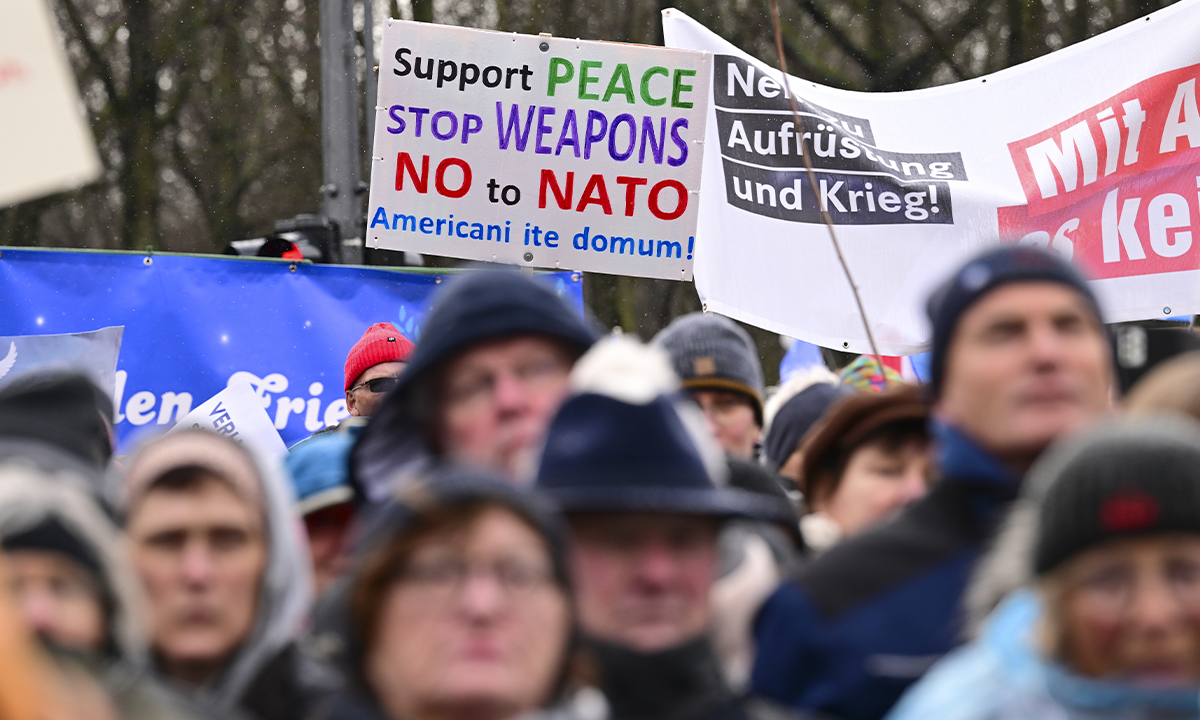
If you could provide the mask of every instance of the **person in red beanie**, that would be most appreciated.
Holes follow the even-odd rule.
[[[392,323],[381,322],[371,325],[350,350],[345,365],[345,380],[346,406],[351,416],[370,417],[390,390],[396,386],[398,379],[414,349],[414,344],[401,334]]]

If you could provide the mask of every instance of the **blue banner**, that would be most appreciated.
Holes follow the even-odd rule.
[[[415,343],[430,297],[453,273],[309,264],[267,259],[2,248],[0,262],[0,336],[86,332],[109,326],[125,325],[116,378],[116,429],[123,452],[134,434],[149,428],[165,429],[238,377],[249,380],[288,445],[347,416],[343,388],[345,355],[372,322],[390,321]],[[578,273],[558,272],[537,275],[582,312],[582,279]]]

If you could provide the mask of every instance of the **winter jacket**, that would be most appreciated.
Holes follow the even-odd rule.
[[[708,637],[702,637],[676,647],[654,653],[642,653],[616,645],[593,640],[586,642],[585,651],[597,670],[598,687],[606,702],[607,710],[603,716],[604,720],[798,720],[796,713],[769,700],[749,694],[733,692],[724,679],[721,668]]]
[[[1200,718],[1200,685],[1169,690],[1132,687],[1083,677],[1056,662],[1046,660],[1037,649],[1036,634],[1042,610],[1037,594],[1026,589],[1009,596],[988,620],[979,639],[941,659],[920,682],[912,686],[888,716],[888,720],[998,720],[1018,717],[1022,720],[1132,720],[1146,718]]]
[[[906,508],[892,521],[835,545],[775,591],[758,614],[755,627],[758,649],[750,687],[756,692],[796,708],[818,710],[848,720],[876,720],[882,717],[910,684],[920,677],[937,659],[961,642],[960,600],[974,564],[1003,512],[1017,495],[1019,479],[963,435],[949,427],[935,427],[943,475],[926,496]]]

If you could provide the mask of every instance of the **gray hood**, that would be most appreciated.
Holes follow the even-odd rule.
[[[234,654],[224,670],[197,691],[197,699],[225,712],[236,708],[251,683],[268,663],[303,631],[312,600],[311,562],[302,526],[294,511],[295,499],[292,487],[285,479],[281,461],[255,457],[251,453],[261,484],[268,540],[268,559],[259,594],[259,605],[254,625],[248,638]],[[249,449],[208,431],[185,430],[166,435],[151,441],[130,458],[127,473],[136,472],[139,456],[162,443],[210,443],[215,437],[222,443],[213,447],[221,452],[246,453]],[[193,464],[180,462],[179,467]]]

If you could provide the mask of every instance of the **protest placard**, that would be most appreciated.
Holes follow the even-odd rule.
[[[67,372],[87,375],[109,398],[114,398],[116,387],[116,375],[124,328],[117,325],[89,332],[56,334],[5,336],[0,338],[0,387],[32,373],[47,372]]]
[[[276,460],[287,454],[287,448],[255,392],[248,382],[242,381],[231,384],[181,419],[170,432],[191,428],[209,430],[225,436],[248,447],[259,457]]]
[[[101,167],[72,72],[54,26],[48,3],[43,0],[5,0],[0,6],[0,159],[0,207],[85,184],[99,176]]]
[[[1044,246],[1076,261],[1091,278],[1110,322],[1200,312],[1200,248],[1192,239],[1200,224],[1200,115],[1196,94],[1200,57],[1194,37],[1200,24],[1200,1],[1188,0],[1061,51],[989,76],[940,87],[901,93],[844,92],[791,77],[751,57],[676,10],[663,12],[666,44],[715,52],[697,245],[696,283],[706,308],[793,337],[834,348],[870,353],[859,312],[819,214],[823,208],[831,216],[881,352],[890,356],[915,352],[928,343],[929,327],[923,312],[926,296],[964,257],[998,241]],[[802,138],[809,150],[818,183],[813,192],[799,152]],[[788,95],[794,95],[801,120],[792,115]]]
[[[709,76],[708,56],[698,52],[493,32],[391,20],[384,31],[372,165],[367,235],[369,246],[510,264],[682,280],[691,279]]]

